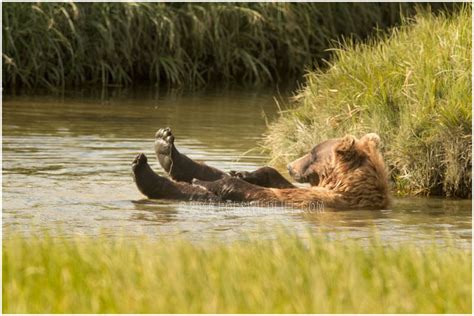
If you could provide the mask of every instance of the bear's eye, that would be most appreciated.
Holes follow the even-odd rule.
[[[311,154],[312,161],[314,162],[318,159],[325,159],[323,158],[328,157],[332,154],[334,146],[336,145],[336,140],[334,139],[330,139],[332,140],[327,140],[319,144],[312,149]]]

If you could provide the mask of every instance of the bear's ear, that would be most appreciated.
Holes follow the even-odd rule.
[[[356,139],[354,136],[350,135],[346,135],[336,147],[335,150],[336,153],[342,155],[347,156],[345,155],[349,154],[355,150],[355,145]]]
[[[369,143],[373,144],[375,148],[378,148],[381,142],[380,136],[378,134],[374,133],[369,133],[365,135],[359,140],[362,142],[369,144]]]

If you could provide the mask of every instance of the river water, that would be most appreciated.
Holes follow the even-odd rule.
[[[161,94],[152,90],[139,90],[131,92],[102,95],[35,96],[7,96],[3,98],[3,222],[4,238],[13,233],[34,234],[46,232],[53,235],[73,235],[148,236],[167,239],[186,238],[195,241],[214,239],[229,241],[256,236],[260,238],[273,238],[276,232],[286,229],[303,236],[309,231],[319,231],[331,238],[368,239],[375,231],[384,242],[396,244],[408,241],[420,244],[449,241],[460,247],[471,247],[471,200],[452,200],[432,198],[395,198],[392,209],[377,211],[331,211],[313,212],[284,208],[261,208],[233,205],[220,206],[160,200],[147,200],[136,189],[131,176],[131,162],[136,154],[145,152],[153,168],[162,174],[153,152],[153,139],[155,131],[161,127],[170,126],[174,131],[177,145],[181,152],[223,170],[253,170],[264,165],[269,158],[255,149],[266,129],[266,120],[275,119],[277,110],[272,92],[252,92],[236,91],[183,94]]]

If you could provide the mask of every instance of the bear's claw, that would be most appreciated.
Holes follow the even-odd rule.
[[[232,170],[229,172],[229,176],[233,177],[234,178],[245,179],[249,174],[249,172],[242,171],[238,171]]]
[[[147,158],[145,154],[141,153],[134,158],[134,159],[132,163],[132,170],[135,171],[136,171],[138,167],[142,166],[147,164]]]

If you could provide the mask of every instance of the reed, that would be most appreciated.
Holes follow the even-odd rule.
[[[365,245],[354,241],[331,241],[320,235],[309,235],[304,240],[287,233],[273,240],[260,241],[253,239],[227,244],[216,242],[197,245],[182,240],[160,241],[146,239],[73,237],[67,238],[9,236],[3,240],[2,299],[3,313],[472,313],[472,292],[471,251],[459,249],[452,246],[428,245],[421,248],[410,244],[403,244],[396,247],[383,246],[376,240]]]
[[[445,195],[455,197],[471,197],[472,121],[472,71],[471,67],[472,31],[471,5],[467,4],[460,12],[451,16],[443,15],[435,16],[425,13],[405,21],[402,27],[391,30],[390,34],[364,44],[342,43],[339,48],[333,50],[334,56],[326,71],[313,71],[306,74],[307,83],[296,96],[292,106],[282,112],[280,118],[270,126],[264,145],[271,153],[274,163],[285,163],[306,152],[320,141],[350,133],[359,136],[367,132],[378,132],[383,139],[385,157],[398,193],[403,194]]]
[[[371,33],[374,27],[385,28],[399,22],[402,15],[413,14],[416,5],[406,3],[199,3],[4,3],[2,15],[3,49],[3,85],[8,88],[14,87],[59,89],[89,84],[106,86],[127,85],[149,83],[159,86],[200,88],[208,84],[240,84],[254,86],[266,85],[291,79],[303,73],[305,68],[322,62],[328,55],[327,48],[331,46],[331,41],[342,36],[350,36],[360,39]],[[453,5],[431,4],[434,9],[442,9]]]

